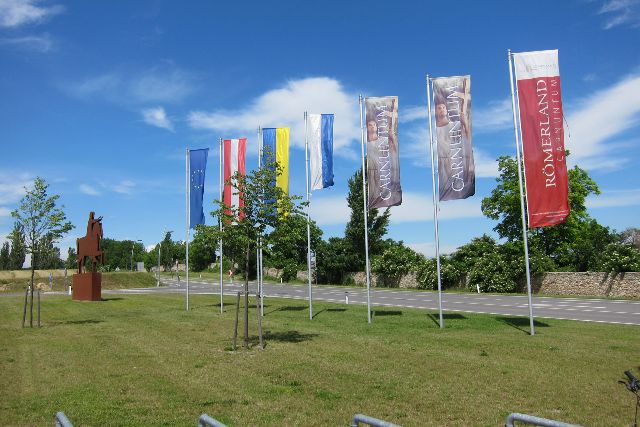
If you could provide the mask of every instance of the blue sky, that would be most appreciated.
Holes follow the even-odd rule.
[[[148,246],[160,241],[164,229],[174,230],[176,239],[185,237],[185,148],[211,148],[205,188],[206,213],[218,195],[218,138],[248,137],[248,169],[257,166],[257,127],[291,126],[291,193],[304,195],[304,111],[335,114],[335,187],[312,193],[312,216],[328,236],[341,236],[350,212],[346,206],[347,180],[361,164],[358,95],[399,95],[400,118],[399,135],[404,205],[392,208],[389,235],[429,255],[434,253],[431,175],[427,136],[425,76],[472,75],[474,147],[477,175],[475,197],[441,204],[440,243],[445,253],[484,233],[493,234],[494,222],[481,216],[480,203],[495,185],[498,155],[515,155],[506,50],[521,51],[559,49],[564,109],[568,126],[566,145],[573,153],[568,162],[586,169],[601,187],[602,195],[588,199],[589,213],[604,225],[620,230],[638,225],[640,195],[640,48],[640,0],[583,0],[519,2],[325,1],[322,6],[309,2],[228,2],[0,0],[0,240],[10,231],[13,223],[10,213],[36,175],[47,179],[76,228],[59,246],[72,246],[82,232],[90,210],[104,217],[105,233],[114,239],[141,239]]]

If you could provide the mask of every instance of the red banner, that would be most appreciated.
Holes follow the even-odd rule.
[[[241,193],[236,192],[229,183],[229,179],[237,172],[242,176],[246,175],[246,167],[245,163],[246,153],[246,138],[224,140],[224,184],[223,201],[225,205],[237,210],[244,206],[244,201]],[[243,220],[243,216],[241,211],[239,220]],[[227,210],[227,214],[232,214],[232,210]]]
[[[564,222],[570,213],[568,198],[568,176],[565,158],[563,117],[557,49],[550,51],[530,52],[514,54],[524,157],[528,222],[530,228],[550,226]]]

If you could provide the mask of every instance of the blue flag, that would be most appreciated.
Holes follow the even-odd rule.
[[[193,229],[196,225],[205,223],[205,218],[203,210],[203,201],[205,177],[206,168],[208,153],[208,149],[199,149],[197,150],[189,150],[190,180],[190,218],[189,227]]]

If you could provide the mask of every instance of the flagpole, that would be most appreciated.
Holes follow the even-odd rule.
[[[434,149],[432,123],[431,96],[431,85],[432,80],[428,74],[426,75],[427,92],[428,110],[430,153],[431,159],[432,181],[432,195],[433,199],[434,221],[435,244],[436,254],[437,278],[438,294],[439,316],[440,329],[444,328],[443,312],[442,307],[441,267],[440,264],[439,239],[438,214],[438,199],[436,196],[436,177],[435,170]]]
[[[224,297],[223,288],[223,279],[224,275],[223,270],[223,241],[222,237],[223,227],[223,222],[221,216],[218,217],[219,223],[219,229],[221,236],[219,240],[219,253],[220,289],[220,312],[223,313],[224,302],[223,297]],[[223,139],[219,137],[219,193],[220,201],[223,201]]]
[[[262,240],[260,235],[258,254],[258,286],[260,297],[260,310],[261,316],[264,316],[264,310],[263,279],[263,261]],[[262,166],[263,143],[262,136],[262,131],[261,126],[258,126],[258,162],[259,170]]]
[[[308,132],[308,114],[306,110],[304,113],[305,131],[305,167],[306,189],[306,198],[307,204],[306,208],[307,214],[307,253],[308,275],[308,287],[309,309],[309,319],[313,320],[312,297],[311,266],[311,255],[310,232],[310,197],[309,174],[309,159]]]
[[[186,210],[186,262],[185,266],[186,276],[186,310],[189,310],[189,245],[190,201],[189,170],[190,164],[189,160],[189,156],[190,152],[188,148],[186,150],[186,172],[185,176],[186,196],[186,202],[185,206]]]
[[[516,148],[516,156],[520,197],[523,238],[525,257],[525,262],[527,285],[530,325],[530,334],[535,335],[532,299],[529,259],[528,244],[527,227],[525,215],[524,194],[522,182],[521,157],[520,152],[520,146],[518,130],[519,130],[516,114],[516,105],[513,78],[512,52],[508,48],[508,58],[512,106],[514,129]]]
[[[368,323],[371,323],[371,309],[370,286],[370,266],[369,259],[368,236],[368,209],[366,173],[365,156],[365,138],[363,120],[363,96],[359,94],[360,125],[361,129],[361,140],[362,162],[363,197],[364,220],[365,248],[366,278],[367,294],[367,315]]]

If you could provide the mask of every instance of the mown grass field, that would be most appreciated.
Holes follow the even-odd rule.
[[[113,289],[140,288],[156,286],[156,279],[153,274],[144,272],[122,272],[112,272],[102,273],[102,289]],[[75,271],[68,271],[68,275],[65,279],[63,270],[37,270],[34,279],[36,286],[40,283],[41,290],[46,291],[66,292],[68,287],[72,282],[72,276]],[[0,293],[13,293],[20,292],[24,293],[26,288],[30,282],[30,271],[26,270],[19,270],[15,271],[0,271]],[[53,278],[52,287],[49,283],[49,272],[52,272]]]
[[[437,328],[437,313],[406,309],[375,309],[372,324],[366,323],[366,307],[315,303],[315,319],[310,322],[305,301],[266,300],[264,323],[266,349],[257,349],[256,312],[251,310],[251,349],[230,351],[236,299],[225,300],[225,313],[220,315],[217,296],[191,296],[191,311],[185,312],[183,295],[107,295],[102,302],[72,302],[68,297],[47,295],[42,299],[42,328],[21,329],[21,297],[0,296],[0,424],[14,426],[49,425],[57,411],[63,410],[76,426],[192,426],[203,412],[231,426],[264,425],[348,425],[354,413],[362,413],[407,426],[454,425],[501,426],[509,412],[520,412],[591,426],[628,425],[632,422],[634,399],[618,382],[624,370],[640,365],[640,329],[635,327],[549,320],[538,323],[536,336],[527,336],[528,319],[466,314],[448,314],[444,331]]]

